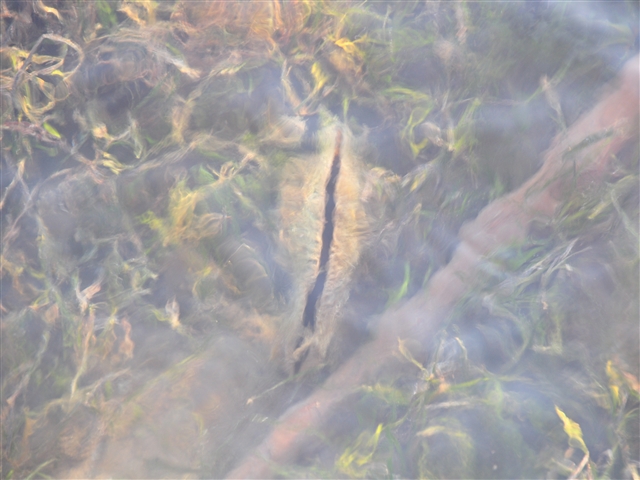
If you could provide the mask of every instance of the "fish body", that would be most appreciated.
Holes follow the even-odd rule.
[[[367,229],[367,220],[361,197],[364,183],[364,165],[355,153],[353,136],[344,125],[334,122],[320,131],[317,152],[309,157],[293,159],[288,166],[280,193],[280,242],[285,253],[285,262],[293,278],[292,294],[282,326],[283,350],[287,369],[294,373],[306,368],[325,364],[331,342],[341,317],[341,313],[349,297],[350,286],[363,246],[363,234]]]

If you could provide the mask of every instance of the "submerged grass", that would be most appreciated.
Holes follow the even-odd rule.
[[[638,4],[631,1],[612,4],[440,2],[257,2],[33,1],[2,3],[0,62],[2,165],[1,367],[2,478],[49,478],[63,475],[166,476],[221,476],[244,453],[245,425],[277,415],[283,407],[266,404],[250,414],[238,410],[232,426],[209,435],[231,380],[216,372],[222,384],[199,403],[197,391],[210,346],[231,333],[252,339],[256,353],[278,335],[274,322],[287,302],[292,280],[278,264],[276,207],[285,164],[305,150],[304,122],[329,111],[362,138],[371,186],[368,208],[377,215],[369,249],[360,261],[352,301],[370,315],[416,292],[453,253],[458,228],[491,200],[520,185],[536,168],[552,137],[589,108],[600,88],[637,49]],[[528,242],[495,253],[496,270],[482,273],[441,334],[438,351],[428,359],[414,359],[405,348],[406,373],[362,387],[348,431],[324,437],[319,453],[278,473],[290,477],[553,478],[638,478],[640,442],[637,429],[640,390],[638,386],[638,141],[621,152],[606,183],[570,190],[553,222],[534,230]],[[153,446],[144,466],[119,469],[96,460],[100,446],[124,439],[142,425],[148,442],[178,432],[168,445]],[[176,401],[194,414],[155,425]],[[244,345],[235,361],[267,363]],[[272,383],[248,388],[246,399],[280,380],[272,371]],[[180,441],[198,446],[183,452]],[[596,140],[587,137],[576,150]]]

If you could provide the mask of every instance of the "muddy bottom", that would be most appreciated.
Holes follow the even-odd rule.
[[[92,428],[84,437],[84,462],[58,474],[59,478],[187,478],[220,476],[266,433],[281,411],[286,388],[264,393],[280,379],[269,360],[267,353],[234,336],[224,335],[212,341],[203,352],[187,358],[150,382],[119,405],[115,405],[111,413],[88,423],[85,417],[77,428]],[[258,395],[254,401],[249,400]]]

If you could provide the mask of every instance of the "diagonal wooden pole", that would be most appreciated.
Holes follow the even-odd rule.
[[[381,370],[398,360],[397,349],[398,341],[408,339],[425,347],[435,335],[456,303],[468,290],[464,279],[487,264],[486,257],[498,248],[525,240],[532,220],[551,220],[562,200],[563,192],[577,183],[602,181],[612,158],[628,141],[639,138],[640,76],[639,56],[627,62],[614,82],[607,87],[601,99],[592,110],[585,114],[566,132],[556,138],[546,154],[541,169],[518,189],[486,206],[475,219],[460,229],[460,243],[451,261],[433,276],[426,289],[400,306],[384,313],[380,319],[374,340],[364,346],[326,380],[324,385],[302,402],[290,408],[281,418],[267,438],[229,474],[227,478],[270,478],[275,467],[295,462],[312,437],[311,432],[320,430],[337,406],[364,384],[374,379]]]

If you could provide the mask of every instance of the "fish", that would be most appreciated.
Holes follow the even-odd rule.
[[[283,319],[281,329],[283,342],[280,349],[287,370],[293,374],[326,364],[332,341],[343,317],[344,307],[348,300],[355,270],[366,242],[365,238],[369,223],[362,198],[366,167],[356,152],[354,136],[345,125],[333,120],[319,130],[317,151],[309,156],[292,159],[285,169],[280,190],[279,221],[279,242],[283,252],[282,257],[293,279],[289,304]]]

